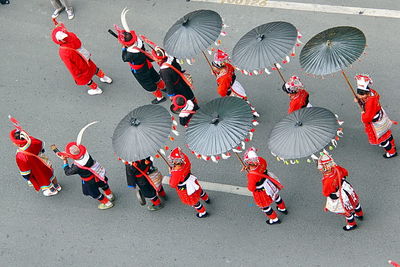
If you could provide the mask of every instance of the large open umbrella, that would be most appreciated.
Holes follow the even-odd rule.
[[[216,42],[220,34],[225,34],[222,30],[223,26],[223,20],[217,12],[210,10],[197,10],[187,14],[178,20],[168,31],[164,38],[164,47],[167,53],[179,59],[185,59],[190,63],[190,59],[202,52],[210,67],[212,66],[204,52],[209,47]]]
[[[272,67],[274,71],[277,70],[282,80],[286,82],[280,70],[281,67],[279,63],[286,63],[290,61],[289,55],[295,56],[295,46],[300,44],[299,38],[301,37],[295,26],[287,22],[278,21],[265,24],[256,27],[244,35],[236,44],[233,49],[232,58],[233,63],[237,68],[241,69],[244,74],[258,74],[264,71],[268,74],[271,72],[267,69]]]
[[[288,160],[292,160],[291,163],[298,163],[297,159],[311,156],[312,160],[318,157],[313,154],[322,150],[329,144],[336,146],[339,136],[342,136],[342,130],[339,125],[343,122],[339,122],[335,114],[325,108],[315,107],[308,108],[305,108],[292,112],[274,126],[268,142],[268,146],[272,154],[281,160],[288,164]]]
[[[251,107],[242,99],[235,97],[224,97],[215,99],[202,106],[193,117],[186,132],[186,141],[189,149],[198,157],[207,160],[211,159],[215,162],[221,158],[225,158],[229,155],[224,154],[229,150],[233,150],[236,154],[245,148],[245,141],[251,140],[253,128],[257,123],[254,119]]]
[[[114,131],[112,139],[112,143],[114,151],[119,158],[125,162],[131,163],[138,160],[144,159],[150,156],[157,155],[161,156],[165,161],[168,164],[163,155],[163,149],[170,136],[171,128],[174,133],[177,134],[175,125],[177,124],[174,119],[164,107],[157,105],[145,105],[137,108],[128,113],[118,124]]]
[[[362,54],[366,45],[366,39],[364,33],[360,30],[354,27],[344,26],[331,28],[319,33],[310,39],[303,48],[300,54],[300,63],[302,67],[308,73],[321,76],[334,73],[340,71],[344,77],[354,97],[357,98],[353,88],[349,80],[344,71],[344,69],[356,61]]]

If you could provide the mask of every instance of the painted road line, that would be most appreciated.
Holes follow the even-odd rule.
[[[248,196],[252,196],[252,193],[245,187],[230,185],[226,184],[212,183],[214,182],[199,181],[202,187],[203,188],[207,190],[234,194]],[[165,176],[163,179],[163,184],[168,184],[169,182],[169,176]]]
[[[368,16],[377,17],[396,18],[400,18],[400,10],[379,9],[359,7],[342,6],[338,6],[317,4],[303,3],[293,2],[277,1],[257,0],[190,0],[193,2],[206,2],[224,4],[242,5],[251,6],[284,9],[302,11],[307,11],[328,13],[343,14],[353,15]]]

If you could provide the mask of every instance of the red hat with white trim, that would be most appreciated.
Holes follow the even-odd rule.
[[[255,149],[257,148],[252,147],[248,148],[244,154],[244,155],[243,159],[246,164],[253,165],[258,165],[260,163],[259,158],[256,152],[259,150]]]
[[[213,66],[217,68],[220,68],[224,65],[222,64],[229,61],[229,55],[225,52],[219,49],[218,49],[214,55],[214,61],[212,63]]]
[[[318,160],[318,169],[321,171],[325,171],[329,170],[333,167],[337,165],[336,164],[333,159],[332,156],[327,152],[325,151],[320,153],[320,156]]]
[[[178,163],[184,163],[184,155],[185,155],[182,151],[180,147],[175,147],[177,148],[173,149],[168,157],[168,158],[173,164]]]
[[[291,94],[295,93],[301,88],[303,88],[303,84],[298,76],[291,76],[289,80],[286,82],[282,88],[285,92]]]
[[[357,93],[362,95],[363,94],[367,93],[365,92],[370,92],[369,86],[373,84],[373,80],[371,78],[368,74],[359,74],[355,76],[355,78],[357,82]]]

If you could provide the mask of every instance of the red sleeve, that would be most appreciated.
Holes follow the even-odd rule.
[[[309,94],[306,90],[302,90],[301,88],[294,99],[290,101],[288,110],[288,114],[289,114],[304,107],[308,104],[308,100]]]
[[[338,168],[341,174],[341,176],[340,174],[341,178],[348,176],[349,174],[347,170],[347,169],[344,168],[338,165],[338,166],[335,167]]]
[[[368,123],[372,122],[373,118],[380,109],[379,100],[380,99],[376,96],[372,96],[374,97],[369,97],[364,106],[364,113],[362,113],[361,119],[363,123]]]
[[[218,94],[222,97],[224,97],[226,96],[231,85],[232,79],[233,78],[228,75],[223,75],[223,76],[217,79],[218,86],[217,90]]]
[[[82,69],[82,63],[83,59],[75,52],[67,48],[64,48],[60,47],[59,53],[62,60],[76,81],[76,79],[84,72]]]
[[[255,174],[249,173],[247,174],[248,182],[248,190],[252,192],[254,192],[256,189],[256,184],[260,179],[264,178],[260,176]],[[256,170],[255,171],[259,173],[264,173],[266,169],[267,165],[267,164],[264,158],[260,157],[259,158],[260,163]]]
[[[23,154],[20,152],[19,151],[16,155],[16,162],[19,169],[21,175],[28,175],[31,173],[31,169],[28,162],[28,157]]]

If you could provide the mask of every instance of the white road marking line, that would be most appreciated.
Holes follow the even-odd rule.
[[[199,182],[202,187],[203,188],[207,190],[234,194],[248,196],[252,196],[252,193],[245,187],[237,186],[226,184],[212,183],[214,182],[199,181]],[[169,176],[165,176],[163,179],[163,184],[168,184],[169,182]]]
[[[378,17],[395,18],[400,18],[400,10],[379,9],[359,7],[342,6],[338,6],[317,4],[303,3],[293,2],[277,1],[257,0],[190,0],[196,2],[205,2],[225,4],[241,5],[261,7],[293,10],[306,11],[341,14],[344,14],[366,16]]]

